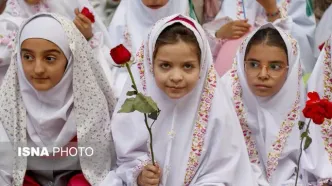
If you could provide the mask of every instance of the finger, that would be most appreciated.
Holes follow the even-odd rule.
[[[83,29],[83,28],[82,24],[80,20],[75,18],[74,23],[79,30]]]
[[[76,7],[74,11],[76,16],[80,14],[78,7],[77,9]]]
[[[85,23],[91,25],[92,24],[91,20],[84,15],[82,14],[78,14],[77,16]]]
[[[240,31],[236,31],[232,34],[235,35],[242,37],[246,32]]]
[[[235,21],[234,24],[236,26],[245,27],[249,29],[251,26],[251,25],[246,22],[248,21],[242,20],[237,20],[239,21]]]
[[[158,178],[156,179],[146,179],[145,182],[146,183],[150,185],[158,185],[159,183],[159,179]]]
[[[154,179],[158,178],[158,175],[150,171],[143,171],[142,176],[146,178]]]
[[[245,27],[238,26],[234,26],[232,29],[235,31],[240,31],[245,32],[245,33],[249,31],[249,29]]]
[[[158,173],[160,169],[156,166],[151,165],[147,165],[146,167],[145,165],[145,169],[148,171],[150,171],[156,174],[158,174]]]

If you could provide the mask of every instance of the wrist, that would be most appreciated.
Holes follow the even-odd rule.
[[[266,8],[264,8],[266,13],[269,14],[273,14],[279,11],[278,7],[275,3],[274,5],[272,5]]]

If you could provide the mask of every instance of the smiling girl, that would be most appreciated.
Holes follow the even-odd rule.
[[[139,52],[136,65],[131,68],[138,68],[134,73],[136,80],[140,80],[138,84],[139,90],[144,92],[156,101],[161,112],[152,129],[153,139],[153,145],[157,166],[152,166],[147,145],[148,136],[142,115],[136,112],[127,114],[115,113],[112,120],[112,131],[117,153],[117,163],[119,167],[114,171],[121,181],[127,185],[153,186],[162,185],[166,186],[185,185],[216,185],[220,186],[233,185],[255,185],[251,172],[250,165],[240,127],[230,101],[225,94],[225,90],[221,87],[213,64],[211,52],[203,30],[200,25],[193,20],[182,15],[175,15],[163,19],[154,26],[147,40],[141,48]],[[121,105],[126,97],[124,93],[120,98],[117,108]],[[131,84],[128,82],[124,91],[128,90]]]

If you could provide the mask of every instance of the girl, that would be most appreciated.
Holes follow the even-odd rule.
[[[122,0],[117,10],[109,27],[109,31],[111,38],[112,44],[112,48],[120,44],[123,44],[135,55],[146,35],[154,24],[160,19],[171,15],[177,13],[182,13],[188,15],[194,10],[190,8],[188,0],[137,0],[133,1],[129,0]],[[127,78],[127,73],[125,69],[121,68],[114,68],[113,75],[113,79],[114,81],[113,86],[115,86],[118,91],[116,96],[119,96]]]
[[[211,38],[219,38],[211,44],[216,47],[214,51],[217,58],[216,63],[217,70],[222,75],[230,69],[237,49],[246,34],[251,30],[265,22],[274,22],[281,19],[288,18],[288,22],[287,26],[296,40],[298,40],[301,50],[301,59],[305,72],[307,73],[311,72],[314,66],[315,60],[314,56],[312,54],[312,48],[315,25],[315,19],[313,15],[309,15],[309,17],[305,14],[306,10],[306,0],[222,0],[221,10],[217,16],[215,21],[206,25],[206,29],[209,31]],[[242,37],[243,38],[234,43],[232,40],[237,40]],[[225,56],[229,56],[226,60]]]
[[[316,125],[312,123],[310,127],[310,136],[313,141],[308,149],[304,151],[306,156],[303,157],[304,164],[303,168],[307,170],[311,176],[308,182],[318,182],[318,185],[322,185],[324,183],[332,183],[332,154],[331,147],[332,149],[331,140],[332,140],[331,136],[332,132],[331,127],[331,120],[326,119],[322,125]],[[325,46],[322,51],[319,57],[315,67],[311,76],[308,82],[308,92],[315,91],[319,94],[321,98],[326,98],[331,101],[332,100],[331,93],[331,86],[332,88],[331,79],[332,75],[331,74],[332,70],[331,61],[332,63],[331,54],[331,43],[332,39],[331,37],[325,42]]]
[[[232,96],[233,104],[238,116],[245,138],[250,159],[252,164],[254,173],[259,180],[259,185],[271,185],[275,186],[288,185],[293,185],[295,180],[295,170],[299,153],[300,135],[297,124],[300,119],[302,105],[304,100],[305,92],[303,84],[301,80],[301,68],[297,42],[282,30],[269,23],[267,23],[251,33],[244,41],[237,52],[233,67],[226,75],[222,77],[222,82]]]
[[[152,166],[147,145],[148,134],[143,121],[142,114],[137,112],[126,114],[115,113],[112,120],[112,129],[117,155],[117,163],[119,167],[115,171],[117,176],[127,185],[162,185],[166,186],[185,185],[255,185],[251,172],[242,135],[234,112],[229,101],[225,96],[224,90],[218,83],[218,76],[213,66],[212,57],[204,32],[199,24],[192,19],[181,15],[173,15],[157,22],[150,33],[148,39],[138,52],[137,64],[131,68],[138,68],[134,73],[134,78],[139,79],[139,90],[152,97],[156,102],[161,112],[152,129],[153,139],[153,145],[157,166]],[[122,96],[118,102],[117,111],[126,97]],[[131,83],[127,83],[124,92],[129,90]]]
[[[109,128],[111,116],[115,102],[110,88],[99,64],[83,36],[70,20],[56,15],[43,13],[35,15],[24,23],[18,32],[11,64],[0,89],[0,140],[2,144],[0,151],[0,185],[8,186],[13,185],[18,186],[25,182],[33,182],[43,185],[50,184],[58,186],[64,186],[75,175],[85,178],[92,185],[99,185],[105,179],[113,163],[113,145]],[[71,145],[85,148],[89,147],[93,148],[92,156],[81,155],[77,156],[70,156],[56,153],[54,148],[65,148]],[[50,154],[42,156],[22,156],[19,150],[24,147],[47,148]],[[73,144],[68,142],[78,142]],[[83,171],[84,176],[80,175]]]
[[[19,26],[20,26],[25,19],[40,12],[50,12],[59,14],[71,19],[89,42],[94,51],[95,55],[103,66],[105,73],[110,80],[111,76],[110,66],[111,60],[109,55],[110,41],[106,28],[98,16],[93,11],[93,9],[88,0],[69,0],[71,1],[63,0],[7,0],[7,6],[0,20],[0,33],[2,36],[0,40],[0,47],[2,55],[0,53],[0,81],[5,74],[10,62],[10,58],[13,48],[13,41]],[[87,17],[80,13],[84,6],[89,8],[89,9],[94,15],[96,23],[92,23]]]

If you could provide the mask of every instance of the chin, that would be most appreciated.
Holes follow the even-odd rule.
[[[35,90],[36,89],[38,91],[47,91],[51,89],[53,87],[51,87],[47,85],[34,84],[33,86]]]
[[[167,96],[171,99],[180,99],[186,95],[187,94],[178,94],[168,93]]]

